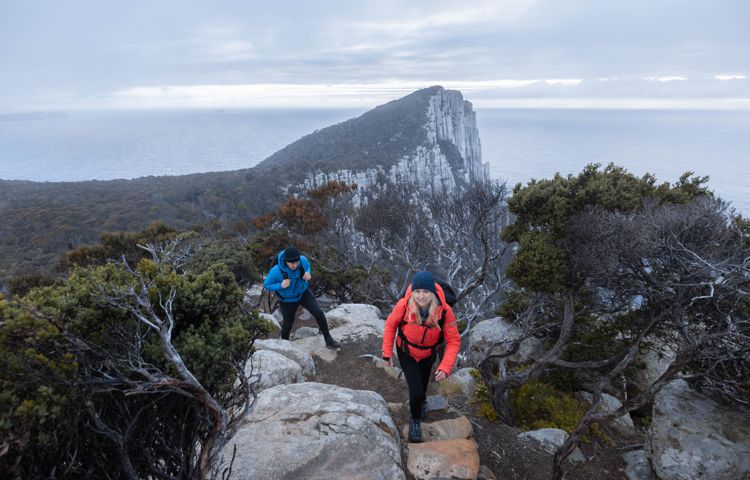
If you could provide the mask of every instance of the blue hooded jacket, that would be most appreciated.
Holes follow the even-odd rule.
[[[286,264],[284,254],[284,249],[278,255],[278,264],[273,267],[268,273],[264,282],[264,287],[269,290],[277,292],[282,302],[286,303],[297,302],[301,300],[303,294],[308,288],[308,282],[302,278],[304,272],[310,273],[311,270],[309,260],[303,255],[300,256],[300,266],[295,270],[289,269]],[[284,273],[290,281],[290,285],[286,288],[282,288],[281,284],[284,279]]]

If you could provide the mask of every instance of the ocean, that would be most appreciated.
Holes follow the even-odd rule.
[[[0,178],[40,181],[64,181],[99,180],[231,170],[251,167],[300,137],[316,130],[361,114],[365,110],[238,110],[69,112],[67,117],[0,121]],[[477,109],[477,120],[484,160],[489,162],[492,177],[506,180],[511,187],[518,182],[551,177],[554,173],[577,174],[588,163],[615,163],[638,175],[654,172],[659,182],[674,182],[687,170],[709,177],[709,187],[746,216],[750,216],[750,183],[748,163],[750,148],[750,111],[698,110]]]

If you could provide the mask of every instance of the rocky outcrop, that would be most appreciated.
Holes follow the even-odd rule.
[[[314,383],[278,386],[261,392],[251,412],[245,417],[243,425],[233,439],[221,452],[225,459],[231,458],[235,444],[237,451],[233,467],[233,479],[321,479],[370,479],[375,478],[404,479],[398,435],[383,398],[375,392],[352,390],[332,385]]]
[[[345,304],[325,313],[331,327],[330,332],[333,337],[344,344],[369,339],[382,337],[385,321],[379,317],[379,312],[375,306],[360,304]],[[337,358],[337,351],[326,348],[322,335],[317,334],[313,336],[294,334],[294,345],[327,362],[331,362]],[[298,332],[307,327],[301,327]]]
[[[716,480],[725,480],[750,478],[750,423],[748,416],[722,405],[691,389],[686,382],[679,380],[666,385],[656,396],[653,409],[653,420],[649,430],[647,452],[657,476],[662,480],[685,480],[702,478]]]
[[[511,343],[523,334],[520,330],[500,317],[496,317],[479,322],[473,326],[466,341],[465,351],[467,351],[469,366],[476,366],[490,348],[504,345],[509,349]],[[507,359],[516,363],[523,363],[533,358],[534,355],[541,351],[542,346],[539,340],[532,337],[524,340],[521,344],[519,350]]]
[[[310,173],[304,183],[303,189],[317,188],[331,181],[337,181],[360,186],[355,201],[366,202],[366,195],[378,195],[387,181],[394,184],[408,185],[417,191],[433,195],[443,195],[461,186],[489,179],[489,165],[482,162],[480,140],[472,104],[464,100],[461,92],[433,87],[424,91],[431,94],[427,100],[423,128],[426,134],[426,142],[401,155],[395,162],[384,165],[373,165],[365,169],[351,170],[343,168],[332,171]]]

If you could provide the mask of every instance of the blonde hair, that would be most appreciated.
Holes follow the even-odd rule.
[[[428,306],[428,316],[426,323],[431,326],[435,326],[439,328],[438,309],[439,304],[437,296],[434,293],[430,292],[431,296],[430,302]],[[413,314],[407,317],[409,322],[418,322],[420,318],[419,307],[412,294],[408,301],[408,311]]]

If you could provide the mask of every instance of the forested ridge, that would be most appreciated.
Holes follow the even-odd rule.
[[[227,225],[268,212],[286,198],[288,186],[302,181],[310,173],[318,171],[351,170],[370,168],[378,165],[389,166],[424,142],[427,103],[438,87],[431,87],[378,107],[356,118],[316,131],[287,146],[253,168],[227,172],[214,172],[179,176],[147,177],[129,180],[48,183],[0,180],[0,213],[4,221],[0,225],[0,282],[14,274],[38,272],[50,274],[62,254],[69,249],[96,242],[102,232],[139,230],[158,220],[182,229],[212,221]]]

